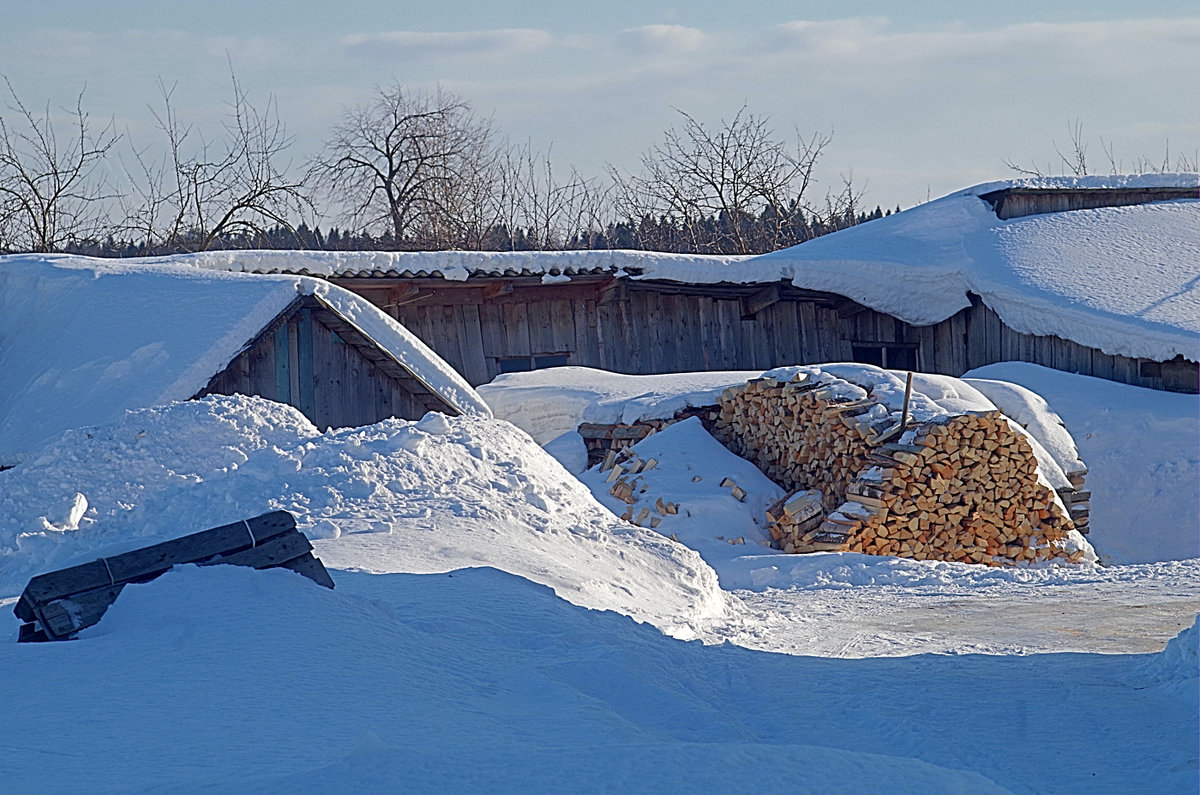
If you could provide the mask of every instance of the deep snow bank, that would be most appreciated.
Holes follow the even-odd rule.
[[[727,606],[712,570],[695,553],[654,533],[622,523],[595,501],[584,487],[523,433],[507,423],[476,417],[449,418],[433,413],[416,423],[390,419],[373,426],[319,433],[293,408],[251,397],[213,397],[132,412],[116,423],[71,431],[36,457],[0,476],[0,594],[16,596],[31,575],[280,508],[294,512],[328,567],[376,572],[439,572],[487,564],[553,587],[560,596],[582,606],[620,611],[677,635],[693,638],[703,623],[723,614]]]
[[[1079,456],[1089,467],[1085,486],[1092,493],[1089,538],[1104,563],[1139,563],[1200,557],[1200,479],[1200,397],[1152,390],[1063,372],[1031,364],[1014,362],[991,365],[966,373],[966,381],[979,385],[978,378],[1019,384],[1045,397],[1079,446]]]

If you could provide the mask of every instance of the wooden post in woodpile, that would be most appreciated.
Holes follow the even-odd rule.
[[[788,552],[834,550],[997,565],[1060,559],[1081,561],[1084,553],[1067,536],[1073,528],[1072,512],[1037,473],[1037,460],[1027,439],[998,411],[944,416],[907,429],[913,375],[908,374],[904,407],[899,417],[867,397],[865,390],[847,384],[833,385],[806,378],[786,383],[764,377],[724,391],[714,434],[737,453],[755,463],[790,494],[768,511],[768,527],[776,545]],[[802,493],[807,506],[817,506],[791,516],[785,507]]]

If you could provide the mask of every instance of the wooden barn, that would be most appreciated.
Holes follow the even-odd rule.
[[[0,257],[0,466],[10,466],[67,429],[111,421],[127,410],[216,394],[256,395],[295,406],[319,428],[365,425],[390,417],[417,419],[432,410],[452,415],[489,412],[474,390],[420,341],[364,299],[319,280],[302,277],[212,273],[174,264],[134,265],[79,258]]]
[[[475,386],[502,373],[563,365],[579,365],[632,374],[725,369],[762,369],[789,364],[852,361],[953,375],[997,361],[1022,361],[1157,389],[1196,392],[1200,318],[1200,204],[1195,175],[1153,175],[1149,177],[1024,180],[979,186],[909,210],[761,257],[705,257],[628,251],[371,253],[319,252],[229,252],[198,256],[204,267],[319,275],[373,302],[426,342]]]

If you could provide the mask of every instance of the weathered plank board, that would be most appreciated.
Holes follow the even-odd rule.
[[[311,556],[311,543],[296,530],[295,517],[284,511],[276,511],[243,521],[221,526],[122,554],[38,576],[31,579],[14,608],[17,617],[39,627],[22,633],[22,640],[61,639],[97,622],[128,583],[148,582],[176,565],[190,563],[209,565],[224,563],[262,568],[281,566],[295,570],[330,588],[334,583],[319,561]]]

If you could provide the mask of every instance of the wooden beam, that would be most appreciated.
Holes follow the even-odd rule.
[[[389,301],[386,308],[392,308],[409,304],[428,296],[428,294],[422,292],[420,287],[410,284],[404,284],[392,288],[389,292]]]
[[[615,302],[626,301],[629,297],[627,284],[627,280],[623,279],[612,278],[600,287],[598,305],[607,305]]]
[[[502,281],[488,285],[483,291],[484,300],[491,300],[503,295],[513,293],[514,287],[511,281]]]
[[[782,296],[779,284],[772,284],[742,299],[742,313],[743,319],[751,319],[761,311],[780,301]]]
[[[846,299],[836,304],[835,309],[840,320],[849,319],[868,309],[869,308],[850,299]]]

